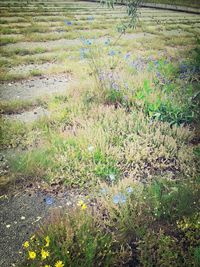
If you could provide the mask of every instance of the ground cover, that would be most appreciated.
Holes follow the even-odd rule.
[[[42,2],[32,1],[24,2],[2,1],[1,37],[3,41],[1,48],[1,135],[1,184],[3,192],[1,198],[3,210],[9,209],[8,215],[2,221],[2,231],[6,245],[2,249],[1,265],[9,266],[71,266],[198,266],[200,253],[199,242],[199,150],[199,91],[200,51],[198,37],[200,20],[198,15],[151,9],[142,9],[136,29],[129,30],[118,39],[119,34],[116,29],[125,21],[125,10],[119,6],[113,11],[100,6],[96,3],[82,2],[57,1]],[[17,194],[26,188],[33,198],[34,205],[41,206],[41,213],[36,209],[30,208],[30,201],[27,195],[9,199],[9,190],[13,191],[13,184],[17,184],[13,194]],[[17,228],[28,215],[27,221],[23,226],[16,245],[9,245],[7,238]],[[30,217],[37,221],[37,216],[44,217],[41,224],[30,226]],[[44,216],[54,202],[58,203],[50,216]],[[22,204],[24,199],[25,204],[18,215],[11,211]],[[12,9],[24,7],[16,17]],[[15,215],[17,227],[11,221]],[[70,205],[65,206],[66,195]],[[61,33],[54,33],[57,28]],[[57,199],[59,193],[61,201]],[[49,12],[49,16],[43,15]]]
[[[150,3],[166,4],[176,5],[190,7],[195,7],[199,8],[200,6],[199,1],[197,0],[191,0],[193,1],[187,0],[174,0],[176,1],[168,0],[149,0],[145,2]]]

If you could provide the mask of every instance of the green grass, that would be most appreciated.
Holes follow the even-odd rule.
[[[177,5],[189,7],[198,7],[199,9],[200,5],[198,0],[174,0],[176,1],[168,0],[146,0],[147,3],[153,3],[166,4]]]

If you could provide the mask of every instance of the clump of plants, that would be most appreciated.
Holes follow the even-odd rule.
[[[52,216],[40,229],[37,233],[23,244],[25,256],[25,261],[21,266],[56,266],[113,266],[150,266],[155,265],[170,266],[174,263],[178,266],[198,266],[199,262],[199,231],[200,227],[199,218],[199,184],[187,182],[185,183],[176,182],[164,181],[157,179],[153,184],[145,185],[139,182],[135,182],[130,179],[125,179],[116,183],[113,179],[112,184],[101,184],[96,194],[80,200],[76,207],[66,213],[66,210],[54,212]]]

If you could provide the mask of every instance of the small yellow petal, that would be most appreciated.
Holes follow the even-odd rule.
[[[41,254],[42,260],[46,259],[49,255],[49,251],[45,251],[43,248],[41,251]]]
[[[84,203],[81,207],[82,211],[83,210],[87,209],[87,205],[85,204]]]
[[[81,201],[78,201],[77,205],[80,206],[82,206],[84,204],[83,200],[79,200]]]
[[[29,242],[27,241],[25,241],[23,245],[24,248],[28,248],[29,246]]]
[[[55,267],[64,267],[64,263],[62,261],[58,261],[55,263]]]
[[[29,251],[29,259],[30,259],[34,260],[36,257],[36,253],[33,251]]]

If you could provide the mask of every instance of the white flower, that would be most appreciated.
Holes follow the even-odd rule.
[[[111,181],[114,181],[115,179],[115,175],[114,174],[110,174],[109,177]]]
[[[88,146],[88,151],[91,151],[89,152],[93,151],[94,147],[91,145]]]

